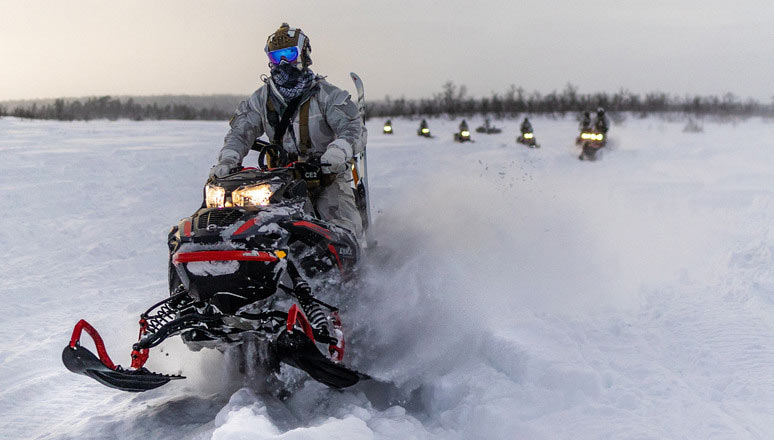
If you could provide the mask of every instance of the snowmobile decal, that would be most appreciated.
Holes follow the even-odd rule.
[[[251,227],[255,226],[256,222],[258,219],[257,217],[251,219],[247,221],[235,231],[233,235],[240,235],[248,231]]]
[[[183,253],[179,252],[174,255],[173,260],[174,264],[209,261],[251,261],[274,262],[278,261],[278,257],[268,252],[258,251],[245,251],[235,250],[233,251],[200,251]]]
[[[331,241],[332,237],[329,230],[318,225],[307,221],[298,221],[293,223],[294,226],[304,227],[324,236],[327,239]]]
[[[343,271],[343,265],[340,258],[339,253],[337,252],[335,247],[331,244],[330,245],[329,243],[328,248],[335,257],[338,266],[340,271]]]

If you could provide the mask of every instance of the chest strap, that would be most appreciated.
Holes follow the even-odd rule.
[[[282,140],[289,127],[292,115],[294,114],[299,105],[300,97],[290,101],[281,118],[280,118],[270,97],[267,97],[267,119],[269,123],[273,128],[275,132],[273,141],[274,145],[283,146]],[[311,141],[309,133],[309,111],[311,98],[301,104],[299,112],[299,149],[302,156],[306,156],[311,147]]]

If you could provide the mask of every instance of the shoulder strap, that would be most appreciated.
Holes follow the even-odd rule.
[[[275,121],[278,119],[276,110],[270,97],[267,100],[267,105],[268,113],[267,118],[275,130],[273,142],[275,145],[282,146],[282,140],[290,124],[291,119],[298,107],[303,96],[300,96],[290,101],[282,115],[281,119],[275,125]]]
[[[305,156],[311,147],[311,141],[309,131],[309,120],[310,102],[312,97],[305,102],[301,106],[299,114],[299,126],[300,146],[300,150],[301,154]]]

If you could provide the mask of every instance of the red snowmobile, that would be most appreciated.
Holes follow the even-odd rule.
[[[258,168],[238,168],[223,178],[209,178],[205,186],[202,206],[191,216],[181,220],[169,233],[169,295],[140,315],[139,341],[132,346],[130,367],[124,368],[111,360],[97,331],[83,319],[76,324],[70,342],[62,352],[63,362],[70,371],[88,376],[107,386],[127,391],[146,391],[184,377],[151,372],[144,367],[151,349],[170,337],[179,335],[190,349],[211,348],[222,350],[242,344],[248,339],[265,345],[262,362],[272,371],[278,371],[282,363],[303,370],[314,379],[334,388],[349,387],[369,377],[344,365],[345,339],[338,308],[330,303],[340,297],[339,290],[351,288],[362,249],[353,233],[322,220],[315,212],[310,196],[334,178],[323,173],[319,162],[290,161],[282,148],[257,141],[253,148],[260,151]],[[369,223],[366,176],[357,173],[357,161],[353,168],[356,198],[366,229]],[[96,344],[97,356],[79,343],[84,329]]]

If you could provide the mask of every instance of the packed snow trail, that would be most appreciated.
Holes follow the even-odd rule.
[[[575,121],[534,118],[533,125],[542,149],[532,150],[515,143],[519,121],[495,121],[505,132],[495,135],[472,134],[475,143],[457,144],[450,141],[458,121],[429,120],[434,140],[415,136],[419,121],[393,120],[394,136],[381,135],[381,120],[369,120],[369,157],[378,251],[367,258],[367,284],[345,311],[351,364],[392,385],[337,392],[310,381],[284,403],[268,396],[249,379],[234,375],[228,358],[207,350],[192,354],[175,340],[151,352],[149,369],[171,373],[179,371],[190,378],[140,395],[118,392],[66,371],[59,358],[74,323],[84,317],[100,330],[115,361],[126,365],[139,313],[166,293],[166,233],[170,225],[199,207],[203,181],[227,130],[223,122],[43,122],[0,118],[0,199],[5,207],[0,226],[0,245],[6,256],[0,271],[3,323],[0,329],[0,438],[11,438],[372,438],[766,438],[774,429],[774,236],[773,124],[755,119],[730,125],[705,122],[703,133],[682,133],[683,123],[630,118],[610,128],[611,148],[595,164],[577,161]]]

